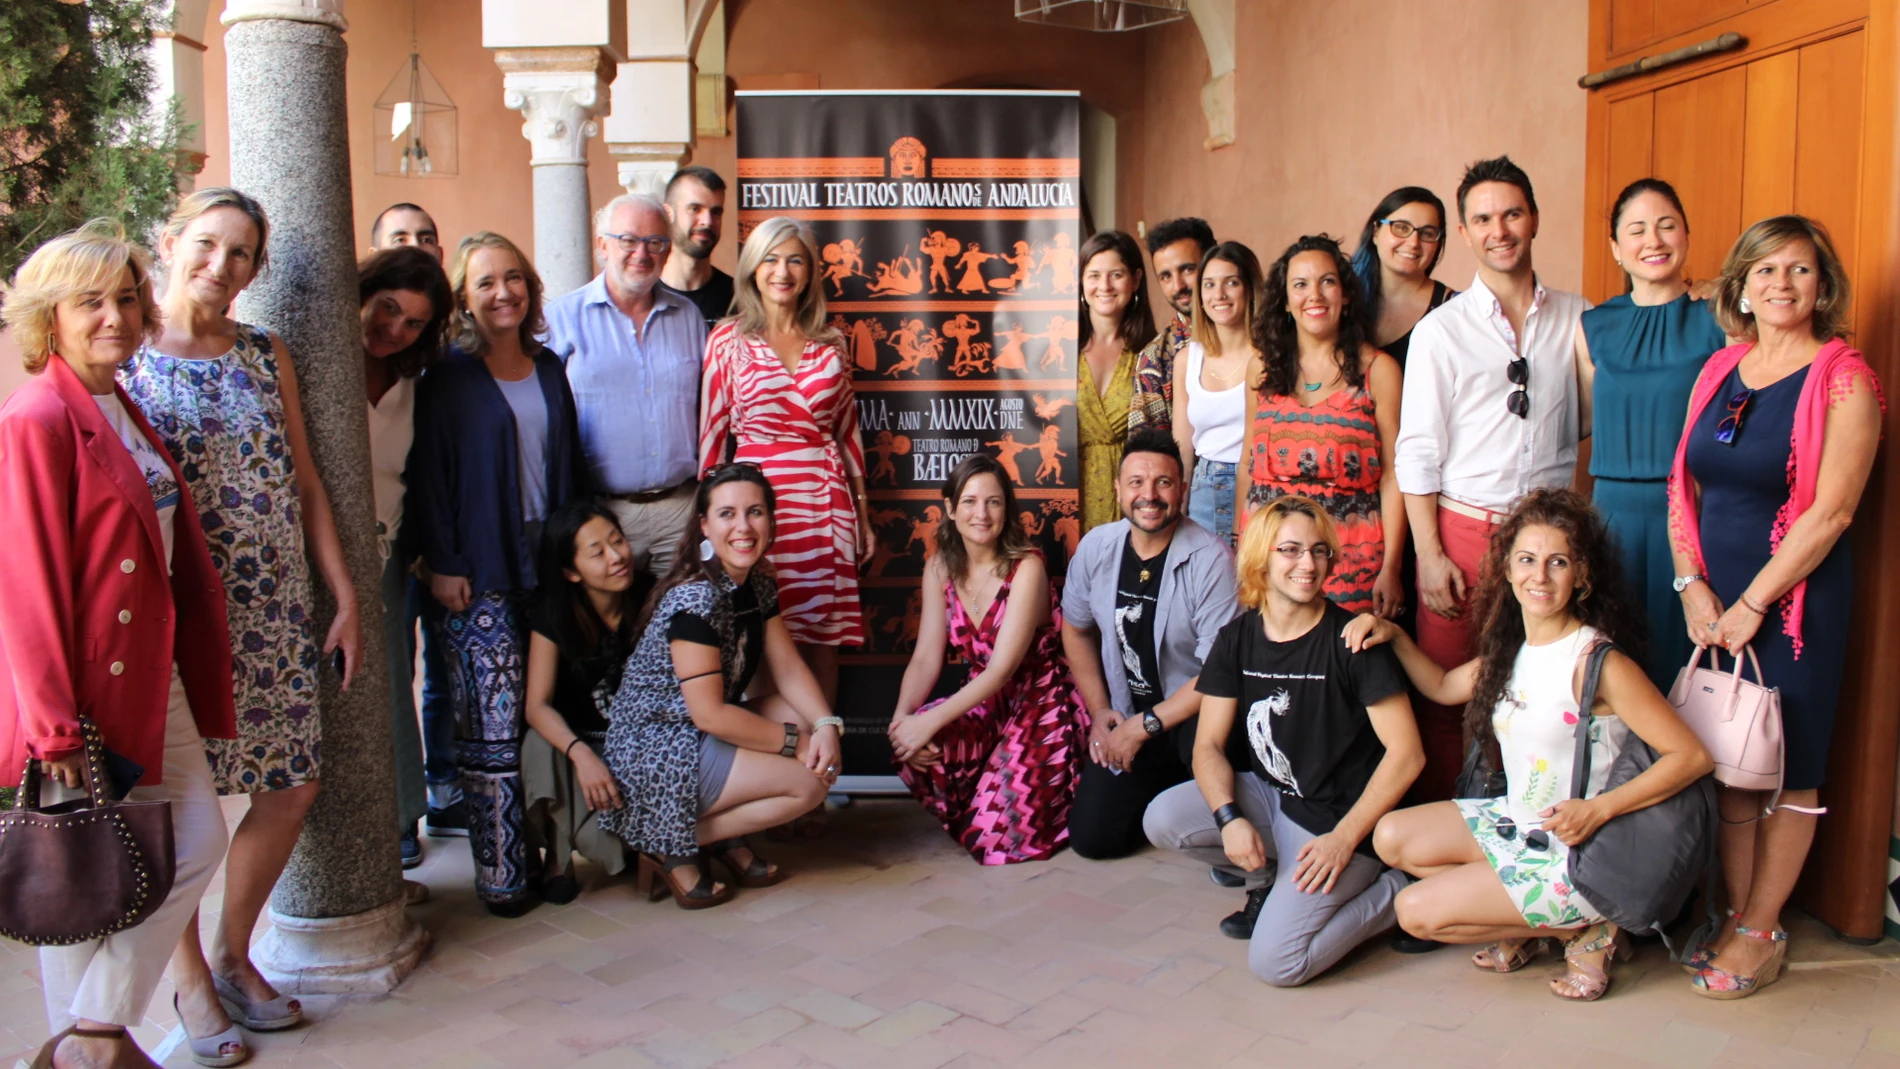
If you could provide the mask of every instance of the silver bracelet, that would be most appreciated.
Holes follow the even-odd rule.
[[[819,718],[814,723],[814,730],[829,726],[836,727],[841,735],[844,731],[845,723],[842,717],[833,715]]]

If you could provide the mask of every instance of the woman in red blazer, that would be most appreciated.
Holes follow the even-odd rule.
[[[0,564],[0,674],[12,682],[0,690],[0,785],[19,785],[28,760],[40,760],[49,776],[69,788],[81,784],[81,716],[97,723],[106,748],[139,769],[133,798],[171,801],[177,875],[169,898],[140,925],[89,943],[40,949],[42,981],[53,1035],[33,1065],[146,1064],[125,1030],[140,1021],[173,949],[224,853],[226,833],[202,741],[236,734],[223,588],[198,530],[198,518],[179,472],[150,427],[115,382],[115,371],[157,326],[147,257],[111,224],[97,221],[42,246],[19,270],[3,311],[33,378],[0,406],[0,516],[8,517],[8,545]],[[249,1056],[236,1030],[191,1044],[202,1065],[232,1065]]]

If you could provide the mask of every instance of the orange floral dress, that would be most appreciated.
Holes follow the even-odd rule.
[[[1343,386],[1309,408],[1289,396],[1261,396],[1251,430],[1249,511],[1291,493],[1312,498],[1328,511],[1338,527],[1341,547],[1325,588],[1328,598],[1351,612],[1371,611],[1374,585],[1383,567],[1385,554],[1380,492],[1383,469],[1381,443],[1372,395],[1363,387]]]

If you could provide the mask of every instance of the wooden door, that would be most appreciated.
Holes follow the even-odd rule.
[[[1634,179],[1652,175],[1669,181],[1680,193],[1691,228],[1690,278],[1712,278],[1741,230],[1756,220],[1793,211],[1827,225],[1854,285],[1854,340],[1892,391],[1900,381],[1893,308],[1900,271],[1900,241],[1896,240],[1900,75],[1895,72],[1900,35],[1899,0],[1592,0],[1591,70],[1601,70],[1733,32],[1747,39],[1744,48],[1598,88],[1590,99],[1585,276],[1587,296],[1599,301],[1625,291],[1625,279],[1609,254],[1609,208],[1617,192]],[[1872,939],[1881,936],[1887,850],[1895,805],[1895,758],[1900,726],[1900,563],[1878,533],[1900,524],[1900,479],[1883,452],[1854,528],[1858,586],[1854,634],[1823,799],[1831,812],[1822,820],[1799,901],[1847,938]],[[1890,413],[1888,439],[1898,430]]]

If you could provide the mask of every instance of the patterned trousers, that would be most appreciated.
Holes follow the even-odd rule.
[[[456,725],[456,759],[463,796],[468,804],[469,838],[478,897],[487,904],[510,904],[526,898],[531,867],[524,832],[524,791],[521,770],[526,671],[526,637],[521,610],[525,596],[506,591],[477,594],[464,612],[443,614],[437,625],[449,674]]]

